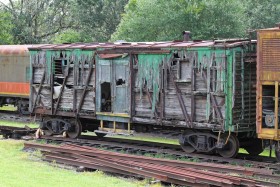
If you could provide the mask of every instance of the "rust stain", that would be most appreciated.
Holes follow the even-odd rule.
[[[28,48],[29,47],[31,47],[31,45],[1,45],[0,48],[0,55],[3,56],[9,56],[13,55],[14,56],[27,56],[29,55]]]

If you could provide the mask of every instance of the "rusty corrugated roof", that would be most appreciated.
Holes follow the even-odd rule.
[[[131,49],[135,48],[140,49],[151,49],[172,48],[183,48],[204,47],[231,47],[235,46],[242,45],[245,43],[251,42],[255,42],[257,41],[252,41],[241,39],[237,39],[233,40],[223,40],[218,42],[216,41],[178,41],[156,42],[140,42],[110,43],[84,43],[62,44],[47,44],[32,46],[28,48],[32,50],[53,49],[61,49],[59,50],[68,49],[89,49],[87,50],[94,49],[102,48],[105,49]]]
[[[27,56],[29,55],[28,51],[28,47],[32,47],[32,45],[0,45],[0,55],[3,56],[12,56],[10,55],[17,56]]]

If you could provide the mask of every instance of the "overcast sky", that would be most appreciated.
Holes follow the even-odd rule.
[[[10,1],[8,0],[0,0],[0,2],[4,3],[8,3]]]

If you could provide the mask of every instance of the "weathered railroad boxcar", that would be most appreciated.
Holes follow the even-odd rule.
[[[0,86],[0,106],[8,104],[12,104],[15,106],[17,106],[19,111],[24,114],[28,112],[29,87],[30,73],[30,59],[28,50],[28,46],[24,45],[0,45],[0,81],[1,79]]]
[[[31,76],[30,95],[30,112],[37,114],[44,114],[45,116],[41,125],[44,130],[45,134],[50,134],[68,132],[69,137],[77,137],[82,131],[80,119],[90,119],[95,120],[95,61],[94,59],[95,51],[91,49],[87,50],[81,49],[86,46],[82,44],[73,44],[71,45],[43,45],[29,48],[30,52],[31,65],[32,78]],[[52,117],[45,117],[48,116],[56,116],[56,118]]]
[[[169,125],[175,127],[182,127],[186,129],[179,142],[187,152],[199,151],[210,152],[216,149],[222,156],[231,157],[236,155],[240,146],[245,148],[250,154],[259,154],[262,150],[260,142],[255,139],[255,121],[256,107],[255,103],[256,91],[256,42],[245,40],[225,40],[223,41],[175,42],[126,44],[117,45],[110,49],[99,50],[96,59],[96,97],[100,100],[96,104],[97,119],[105,121],[130,122],[135,125],[146,124]],[[112,104],[109,108],[102,111],[101,103],[102,93],[108,93]],[[127,116],[127,121],[123,120],[123,116]],[[250,146],[252,142],[259,145]]]
[[[259,139],[268,140],[270,141],[263,141],[269,144],[275,144],[275,150],[276,156],[280,161],[280,143],[279,106],[279,100],[280,92],[279,94],[280,78],[280,28],[273,28],[271,29],[264,29],[258,31],[258,48],[257,55],[258,53],[257,64],[257,124],[257,131]]]
[[[94,130],[97,124],[101,124],[99,130],[94,131],[100,135],[112,130],[117,133],[119,127],[126,127],[130,133],[131,124],[134,128],[140,126],[169,126],[173,128],[180,128],[185,130],[180,140],[182,147],[188,152],[198,151],[209,152],[216,150],[223,156],[232,157],[237,154],[239,147],[244,147],[250,154],[257,154],[256,150],[251,149],[249,138],[255,138],[255,113],[256,107],[255,103],[256,91],[255,85],[256,77],[255,49],[257,43],[247,40],[223,40],[221,41],[183,41],[177,42],[135,43],[47,45],[30,49],[31,53],[32,81],[31,90],[31,111],[40,114],[53,116],[43,120],[41,127],[47,133],[56,133],[67,132],[72,138],[79,134],[82,126],[83,130]]]

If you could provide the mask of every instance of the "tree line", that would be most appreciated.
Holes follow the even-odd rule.
[[[192,34],[192,39],[238,38],[247,37],[250,30],[273,27],[280,21],[280,0],[248,0],[246,1],[238,0],[131,0],[24,0],[10,0],[6,1],[0,1],[0,44],[25,44],[48,43],[99,42],[104,42],[121,40],[130,41],[155,41],[180,40],[182,31],[189,30]]]

